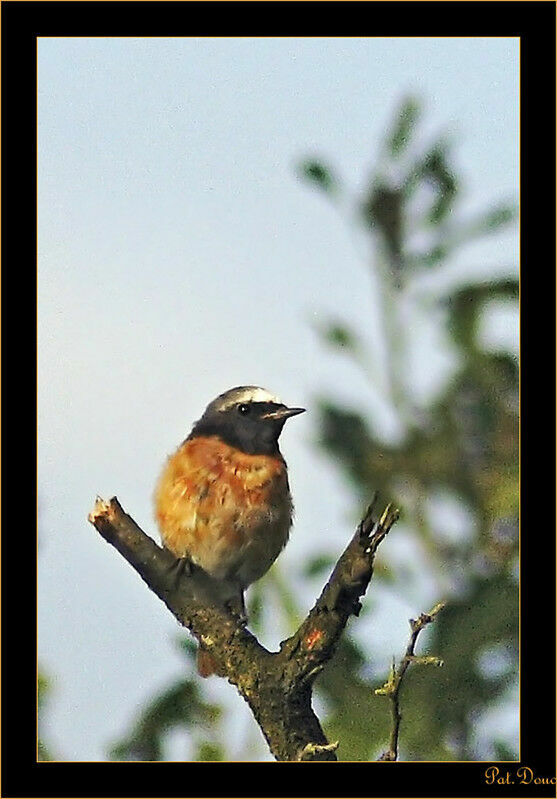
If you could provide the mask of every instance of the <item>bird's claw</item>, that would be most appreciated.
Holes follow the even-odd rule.
[[[176,588],[181,580],[182,576],[191,576],[193,569],[191,561],[187,558],[183,557],[177,557],[168,568],[169,575],[174,575],[174,587]]]

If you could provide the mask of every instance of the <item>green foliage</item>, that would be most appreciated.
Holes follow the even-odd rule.
[[[214,732],[221,715],[220,707],[203,700],[198,679],[178,679],[143,708],[128,734],[110,748],[109,755],[111,760],[159,761],[164,759],[164,750],[165,740],[170,732],[179,729],[198,735],[200,731],[210,729]],[[222,751],[218,743],[201,740],[197,745],[197,760],[222,760]],[[193,657],[195,649],[185,637],[179,644],[188,657]]]
[[[443,670],[410,669],[402,690],[403,725],[401,747],[406,759],[439,760],[491,757],[496,750],[517,757],[507,744],[494,740],[488,752],[474,749],[475,718],[503,698],[517,678],[518,588],[514,572],[518,551],[518,365],[512,354],[487,352],[480,337],[481,320],[490,302],[505,300],[517,306],[518,280],[511,278],[464,282],[440,299],[432,294],[420,309],[427,314],[436,303],[444,310],[443,333],[457,358],[452,377],[429,406],[416,409],[404,376],[409,341],[399,314],[407,286],[424,270],[440,269],[459,246],[474,238],[495,233],[514,222],[517,211],[507,203],[497,204],[471,221],[459,218],[458,210],[461,182],[453,167],[450,142],[442,136],[420,151],[417,125],[421,106],[411,97],[402,103],[360,207],[360,218],[369,235],[377,278],[382,282],[384,338],[389,360],[389,394],[383,398],[398,414],[405,431],[398,443],[386,442],[373,427],[364,410],[342,406],[327,396],[319,399],[319,446],[333,458],[354,492],[358,510],[377,489],[386,501],[393,501],[403,510],[404,520],[423,549],[432,580],[453,585],[446,609],[438,616],[429,634],[430,650],[445,661]],[[317,685],[329,704],[327,729],[333,739],[340,739],[340,758],[355,760],[374,758],[388,741],[387,707],[374,698],[372,682],[361,677],[362,664],[372,665],[372,656],[347,639]],[[430,497],[439,492],[458,498],[473,516],[473,536],[448,544],[436,534],[435,519],[427,509]],[[351,343],[359,339],[340,319],[320,332],[324,341],[358,364],[358,353]],[[500,647],[511,655],[504,673],[483,674],[481,658]],[[398,587],[389,564],[376,572],[374,580],[389,580],[392,592]],[[426,231],[429,243],[419,251],[409,244]]]
[[[498,700],[512,684],[515,676],[515,668],[504,674],[489,678],[480,670],[480,658],[494,643],[507,645],[512,655],[511,663],[516,663],[518,639],[517,585],[502,571],[483,576],[475,575],[463,597],[453,597],[432,627],[429,648],[444,660],[444,668],[432,674],[429,670],[415,670],[408,673],[402,705],[405,719],[402,740],[407,759],[416,760],[431,759],[432,750],[440,751],[444,748],[451,752],[451,759],[476,759],[472,742],[475,720],[482,711]]]
[[[312,558],[304,564],[303,569],[304,576],[311,577],[319,576],[328,571],[332,571],[335,563],[335,559],[332,555],[328,555],[323,553]]]
[[[337,188],[337,181],[330,168],[320,161],[308,159],[300,165],[299,172],[300,176],[321,190],[328,194],[334,193]]]
[[[426,220],[431,225],[436,225],[442,222],[450,212],[458,190],[458,184],[455,176],[449,166],[448,159],[448,144],[441,140],[427,153],[420,168],[419,175],[422,180],[433,187],[435,196],[431,206],[427,213]]]
[[[195,759],[197,761],[211,761],[213,762],[226,760],[225,759],[223,747],[210,741],[201,741],[197,748],[197,753]]]
[[[387,182],[385,177],[379,175],[371,185],[368,195],[362,206],[363,218],[369,228],[378,230],[391,263],[397,272],[400,268],[402,255],[403,239],[405,234],[404,225],[403,209],[405,202],[405,188]]]
[[[481,313],[489,302],[500,299],[518,300],[519,292],[519,285],[517,280],[509,279],[500,279],[485,283],[467,284],[461,287],[450,296],[447,301],[449,309],[449,331],[455,343],[461,350],[464,357],[482,354],[477,341],[479,323],[481,319]]]
[[[38,676],[37,691],[38,716],[39,726],[38,749],[38,761],[50,761],[55,759],[50,746],[45,742],[42,730],[45,713],[49,700],[52,688],[50,680],[42,670],[39,670]]]
[[[401,104],[392,127],[385,137],[384,157],[378,163],[374,174],[360,204],[361,218],[369,232],[378,236],[379,250],[383,252],[393,281],[398,288],[419,269],[439,266],[465,241],[490,233],[494,233],[516,220],[516,209],[508,204],[498,204],[471,221],[461,220],[455,221],[455,211],[462,184],[451,165],[451,142],[444,136],[440,136],[416,156],[401,164],[401,157],[412,145],[419,146],[417,124],[421,111],[419,103],[413,98],[406,98]],[[408,244],[412,233],[425,231],[429,232],[429,241],[425,249],[415,249]],[[420,213],[412,212],[411,204],[420,190]]]
[[[387,137],[387,141],[390,154],[395,157],[401,155],[404,151],[409,143],[421,113],[421,109],[419,104],[414,97],[409,97],[404,99],[397,114],[392,131]]]
[[[334,348],[342,348],[356,350],[358,345],[355,333],[345,324],[330,321],[318,330],[324,342]]]
[[[316,683],[317,692],[325,698],[329,711],[324,721],[324,730],[329,740],[339,740],[337,755],[340,760],[366,761],[377,758],[380,749],[388,739],[390,724],[390,717],[388,705],[383,698],[376,695],[369,681],[362,678],[360,672],[364,665],[372,665],[371,658],[357,647],[346,633],[341,640],[334,656]]]

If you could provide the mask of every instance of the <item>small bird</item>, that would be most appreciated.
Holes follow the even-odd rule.
[[[290,408],[265,389],[255,386],[239,386],[225,392],[211,402],[177,451],[169,457],[158,482],[155,493],[155,511],[163,545],[177,557],[202,569],[218,582],[218,599],[245,620],[244,590],[267,572],[287,543],[292,522],[293,512],[286,463],[279,449],[278,440],[287,419],[304,412],[303,408]],[[216,672],[216,663],[201,644],[197,656],[198,671],[203,678]]]

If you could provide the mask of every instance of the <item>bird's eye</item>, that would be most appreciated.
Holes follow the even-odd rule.
[[[241,415],[245,415],[249,413],[250,412],[250,408],[249,404],[242,404],[238,406],[238,411]]]

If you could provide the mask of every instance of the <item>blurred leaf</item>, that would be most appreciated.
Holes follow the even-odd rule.
[[[263,599],[264,589],[261,581],[257,581],[251,588],[247,596],[247,613],[251,629],[256,632],[260,631],[262,626],[264,605]]]
[[[388,139],[388,145],[390,152],[393,156],[397,156],[401,154],[407,146],[420,115],[420,106],[416,99],[409,97],[403,101],[397,115],[396,121],[393,129]]]
[[[126,737],[112,746],[109,753],[111,760],[157,761],[163,758],[164,739],[168,732],[176,727],[190,728],[195,725],[210,725],[219,719],[221,711],[217,705],[207,703],[202,700],[198,684],[192,680],[178,680],[146,706],[142,711]]]
[[[494,208],[490,211],[471,221],[465,222],[457,222],[453,220],[450,227],[445,226],[441,229],[437,229],[437,241],[431,243],[426,251],[408,254],[406,259],[409,266],[430,268],[436,266],[444,261],[460,246],[470,240],[498,232],[502,228],[513,223],[517,217],[517,210],[513,207],[506,204]]]
[[[324,698],[329,709],[324,729],[329,740],[339,740],[338,758],[342,761],[367,761],[373,758],[374,752],[383,746],[389,734],[390,722],[389,707],[381,698],[374,695],[372,684],[360,677],[360,671],[369,656],[365,658],[359,647],[345,635],[340,641],[336,652],[316,682],[316,689],[319,695]]]
[[[198,745],[195,760],[206,762],[222,761],[225,759],[223,750],[221,746],[208,741],[203,741]]]
[[[309,159],[301,163],[299,170],[301,177],[307,180],[315,186],[325,192],[329,194],[333,193],[337,188],[338,182],[330,168],[326,166],[321,162],[313,159]]]
[[[51,691],[51,687],[50,680],[46,676],[43,671],[39,671],[38,676],[37,690],[38,706],[39,710],[43,709],[45,702],[46,702]]]
[[[51,753],[48,747],[41,738],[39,738],[37,748],[37,756],[38,761],[43,762],[54,761],[55,759]]]
[[[273,588],[284,623],[287,634],[298,627],[302,620],[294,595],[281,563],[276,561],[271,568],[263,578],[263,584]]]
[[[320,430],[320,445],[325,449],[333,453],[346,470],[349,476],[357,485],[361,485],[362,474],[367,473],[366,464],[371,442],[371,436],[363,417],[357,413],[345,410],[330,402],[321,400],[318,406]]]
[[[487,282],[469,284],[460,288],[447,298],[447,304],[449,308],[449,330],[456,344],[470,352],[477,348],[477,339],[479,319],[479,314],[486,302],[497,299],[506,298],[518,299],[519,293],[519,281],[512,279],[500,279]]]
[[[326,571],[331,571],[336,561],[336,557],[325,554],[321,554],[309,559],[304,565],[303,570],[304,577],[315,577],[320,575]]]
[[[407,202],[420,186],[428,185],[433,189],[434,199],[425,216],[427,223],[434,227],[440,225],[453,209],[454,201],[458,193],[459,183],[456,174],[450,165],[449,160],[450,143],[444,138],[440,138],[432,144],[428,150],[411,165],[402,184],[402,192]],[[414,225],[419,224],[420,220],[416,219]]]
[[[503,741],[499,740],[495,740],[493,743],[495,755],[494,760],[499,761],[519,761],[518,752],[509,747],[508,744]]]
[[[405,195],[403,189],[389,184],[382,178],[376,180],[372,186],[368,195],[362,206],[362,210],[364,218],[370,228],[378,228],[391,261],[391,268],[399,269],[401,265],[403,229],[403,209],[405,202]]]
[[[443,658],[445,665],[433,681],[422,669],[409,674],[404,700],[405,718],[412,716],[413,721],[405,726],[404,746],[414,759],[424,759],[429,748],[428,740],[431,736],[441,739],[453,738],[457,757],[461,759],[470,759],[473,755],[469,747],[474,731],[475,715],[497,700],[514,681],[517,670],[516,650],[518,645],[518,585],[507,574],[499,573],[475,579],[465,596],[451,601],[437,620],[432,630],[428,648]],[[515,669],[496,678],[485,678],[479,670],[479,654],[494,643],[508,643],[515,651]],[[410,709],[415,706],[418,711],[415,716]]]
[[[177,638],[177,643],[179,647],[187,656],[191,661],[195,662],[197,654],[197,643],[191,636],[187,635],[182,635]]]
[[[395,574],[383,557],[378,556],[374,563],[373,575],[375,581],[382,580],[386,583],[395,583]]]
[[[493,232],[499,229],[500,227],[508,225],[517,219],[517,210],[515,207],[507,205],[503,205],[494,208],[484,215],[482,222],[482,226],[486,231]]]
[[[481,225],[483,229],[491,233],[506,225],[509,225],[516,220],[518,215],[517,210],[514,206],[508,205],[500,205],[487,212],[481,219]]]
[[[437,244],[425,253],[412,255],[411,259],[414,265],[417,266],[429,268],[436,266],[445,261],[450,253],[450,249],[447,245],[441,244]]]
[[[357,338],[353,331],[343,324],[336,322],[330,322],[319,328],[319,333],[324,341],[331,346],[353,350],[357,349],[358,343]]]
[[[516,207],[506,204],[502,204],[481,215],[477,218],[466,223],[463,223],[459,232],[458,238],[461,243],[468,239],[497,232],[502,228],[511,224],[516,221],[518,214]]]
[[[437,197],[429,211],[428,218],[431,224],[438,224],[448,215],[457,193],[458,187],[456,176],[448,164],[447,152],[448,146],[445,142],[438,142],[426,156],[422,165],[422,177],[433,185],[436,191]]]
[[[277,633],[282,629],[285,635],[289,635],[302,621],[290,583],[280,561],[277,561],[264,576],[250,587],[247,596],[247,607],[250,629],[257,634],[262,632],[265,624],[270,616],[268,612],[271,607],[274,629]]]
[[[45,742],[43,733],[44,717],[51,693],[52,689],[51,681],[41,668],[38,673],[37,692],[37,707],[39,734],[37,747],[38,761],[52,761],[56,759],[53,754],[50,746]]]

